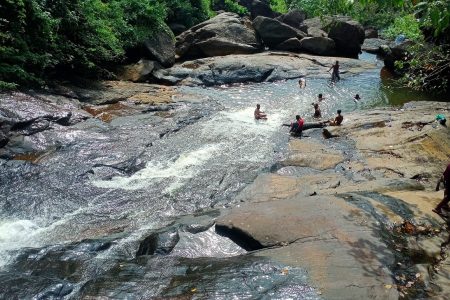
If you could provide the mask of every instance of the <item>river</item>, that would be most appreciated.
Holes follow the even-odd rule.
[[[75,299],[102,296],[114,299],[139,299],[157,296],[173,296],[193,298],[237,299],[276,298],[317,299],[321,296],[308,282],[308,274],[302,270],[254,257],[228,239],[215,233],[213,219],[224,209],[239,205],[235,197],[261,173],[272,171],[274,165],[285,156],[289,139],[288,128],[280,125],[292,121],[297,113],[312,121],[312,104],[320,92],[326,99],[320,103],[323,119],[333,118],[337,109],[341,109],[345,118],[348,112],[389,105],[399,105],[410,100],[428,100],[426,96],[396,92],[380,79],[380,69],[351,77],[346,77],[334,86],[326,79],[307,79],[306,89],[299,89],[296,80],[268,83],[227,86],[212,88],[182,87],[179,92],[198,95],[199,102],[178,103],[173,110],[166,113],[156,112],[117,118],[108,124],[94,119],[32,137],[38,143],[40,138],[53,139],[57,146],[35,163],[19,160],[1,161],[0,235],[0,299]],[[139,255],[141,240],[156,235],[163,246],[152,255]],[[255,121],[252,115],[257,102],[268,115],[268,121]],[[355,103],[353,96],[358,93],[363,98]],[[375,60],[374,56],[364,55],[363,59]]]

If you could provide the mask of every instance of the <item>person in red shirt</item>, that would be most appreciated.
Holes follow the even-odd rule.
[[[450,164],[448,164],[443,174],[440,178],[438,182],[436,187],[436,191],[439,191],[439,188],[442,181],[444,184],[444,197],[442,201],[433,209],[433,213],[434,212],[441,215],[442,213],[442,208],[449,208],[448,204],[450,201]]]
[[[301,136],[303,128],[304,122],[304,120],[299,116],[301,115],[296,115],[296,121],[292,123],[291,124],[290,130],[291,134],[295,135],[296,136]]]

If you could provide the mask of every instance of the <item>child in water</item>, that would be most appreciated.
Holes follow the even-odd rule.
[[[302,89],[306,87],[306,80],[303,76],[301,79],[300,77],[298,84],[299,82],[299,87]]]

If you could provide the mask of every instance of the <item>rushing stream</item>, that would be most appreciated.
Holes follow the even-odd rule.
[[[289,135],[281,123],[289,123],[297,113],[312,121],[312,102],[316,101],[318,92],[324,94],[325,100],[320,103],[323,119],[333,118],[337,109],[342,109],[344,117],[350,111],[401,103],[393,92],[382,83],[379,70],[344,79],[334,86],[325,79],[308,79],[306,88],[300,91],[296,80],[215,88],[183,87],[181,92],[198,94],[202,101],[178,104],[175,109],[165,114],[158,112],[118,118],[107,124],[95,119],[53,131],[44,132],[32,137],[38,142],[40,138],[55,139],[57,146],[35,164],[25,161],[1,161],[0,166],[1,185],[0,190],[0,282],[2,299],[80,298],[90,296],[103,296],[120,299],[146,299],[152,296],[196,295],[200,298],[296,298],[313,299],[321,297],[308,284],[307,274],[300,269],[292,269],[283,274],[284,266],[252,256],[229,240],[216,234],[212,221],[222,208],[236,206],[235,196],[262,172],[270,172],[272,166],[285,155]],[[141,240],[156,234],[160,243],[167,246],[156,251],[154,255],[139,255]],[[252,114],[257,102],[270,118],[266,121],[255,121]],[[358,102],[352,101],[356,92],[363,98]],[[403,102],[417,99],[402,97]]]

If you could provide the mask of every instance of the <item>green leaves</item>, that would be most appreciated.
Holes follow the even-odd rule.
[[[436,37],[448,30],[450,26],[450,1],[445,1],[436,0],[432,1],[424,1],[419,3],[415,6],[416,12],[419,16],[421,16],[420,20],[426,26],[432,27],[434,34]]]
[[[423,35],[419,27],[419,22],[415,19],[414,15],[405,15],[407,16],[400,17],[395,19],[393,24],[383,31],[382,35],[389,39],[395,39],[397,36],[402,35],[411,40],[419,42],[423,40]]]

